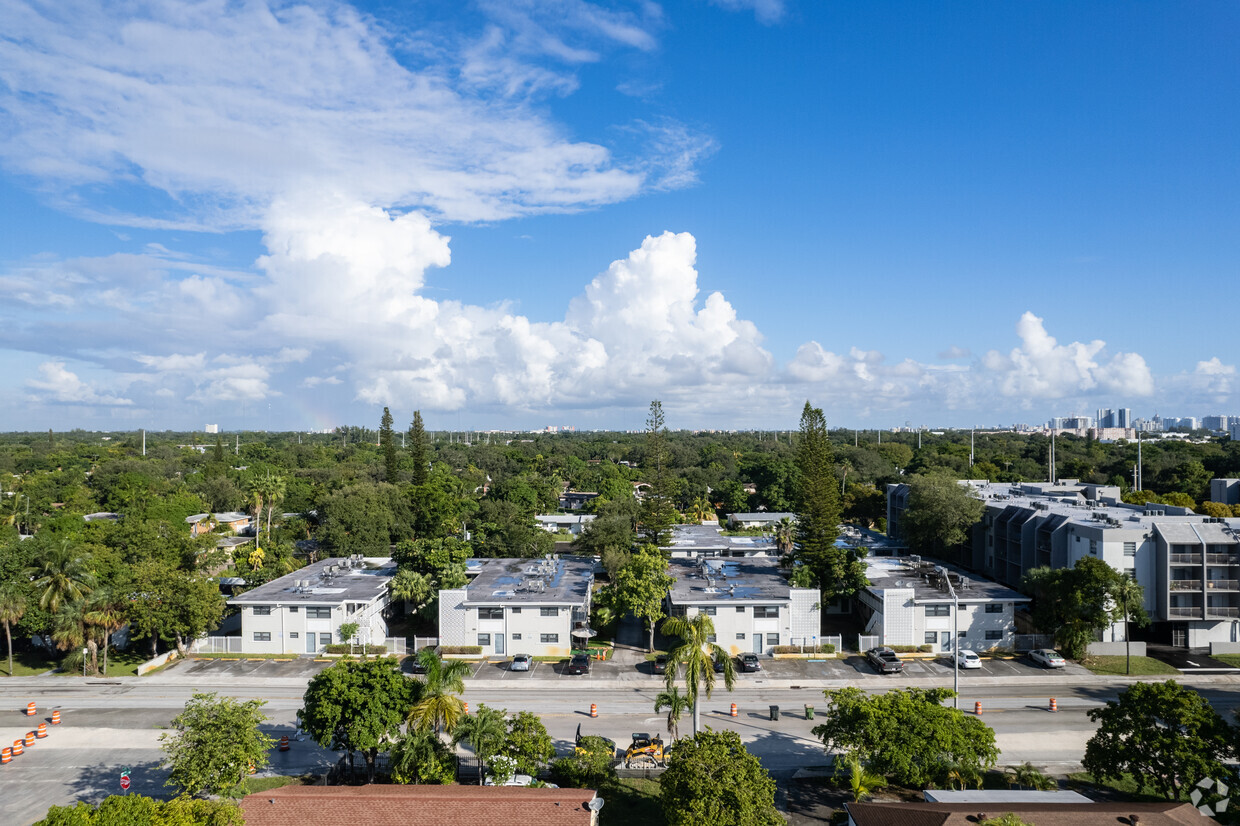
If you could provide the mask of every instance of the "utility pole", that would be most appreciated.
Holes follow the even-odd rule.
[[[958,628],[959,603],[957,594],[950,580],[950,575],[946,568],[940,566],[938,570],[943,578],[953,602],[953,635],[951,648],[953,659],[953,689],[956,695],[953,700],[955,710],[959,710],[959,656],[958,643],[959,639]]]
[[[970,439],[970,457],[969,464],[971,468],[974,463],[974,430],[975,429],[971,428]]]
[[[142,454],[145,458],[146,454],[146,447],[145,428],[142,431]]]

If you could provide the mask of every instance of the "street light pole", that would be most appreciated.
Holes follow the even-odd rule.
[[[958,623],[959,607],[958,596],[950,580],[950,575],[946,568],[940,566],[938,570],[946,585],[950,596],[953,600],[953,634],[951,647],[953,660],[953,689],[956,695],[953,699],[954,709],[959,710],[959,678]]]

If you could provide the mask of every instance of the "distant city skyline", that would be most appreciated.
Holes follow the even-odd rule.
[[[1138,417],[1231,415],[1240,410],[1233,303],[1227,296],[1240,258],[1240,170],[1234,136],[1240,132],[1239,9],[1233,4],[1032,4],[879,2],[853,6],[793,0],[474,0],[125,4],[15,2],[0,37],[0,430],[134,429],[315,430],[376,420],[386,404],[404,427],[415,408],[444,430],[537,429],[556,421],[587,429],[641,430],[650,399],[662,399],[670,428],[793,429],[807,399],[838,426],[869,428],[1029,423],[1121,405]]]

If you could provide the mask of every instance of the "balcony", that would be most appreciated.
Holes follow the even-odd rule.
[[[1236,580],[1212,580],[1206,580],[1206,587],[1208,590],[1225,591],[1233,591],[1240,590],[1240,581]]]
[[[1222,606],[1207,606],[1206,611],[1206,618],[1213,618],[1218,617],[1235,618],[1240,617],[1240,607]]]
[[[1202,581],[1198,579],[1181,579],[1179,580],[1171,580],[1169,583],[1169,591],[1200,591],[1202,586]]]
[[[1206,564],[1211,565],[1217,565],[1240,566],[1240,556],[1226,553],[1208,553],[1206,556]]]
[[[1187,607],[1172,606],[1167,609],[1167,614],[1169,618],[1177,618],[1202,619],[1202,609],[1199,605],[1195,607],[1191,606]]]
[[[1203,561],[1202,554],[1170,554],[1170,555],[1170,565],[1201,565]]]

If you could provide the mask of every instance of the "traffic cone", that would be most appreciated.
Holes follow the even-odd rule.
[[[43,722],[39,722],[36,737],[40,739],[48,737],[47,723]]]
[[[734,718],[738,716],[738,708],[736,703],[732,703],[730,709],[730,716]]]
[[[592,718],[597,718],[598,714],[597,705],[591,702],[589,716]]]
[[[975,702],[975,714],[980,717],[983,713],[981,700]]]
[[[1056,698],[1051,697],[1049,703],[1049,710],[1052,712],[1057,712],[1057,703]]]
[[[61,713],[58,709],[52,711],[52,720],[51,718],[52,725],[59,725],[61,721]]]

